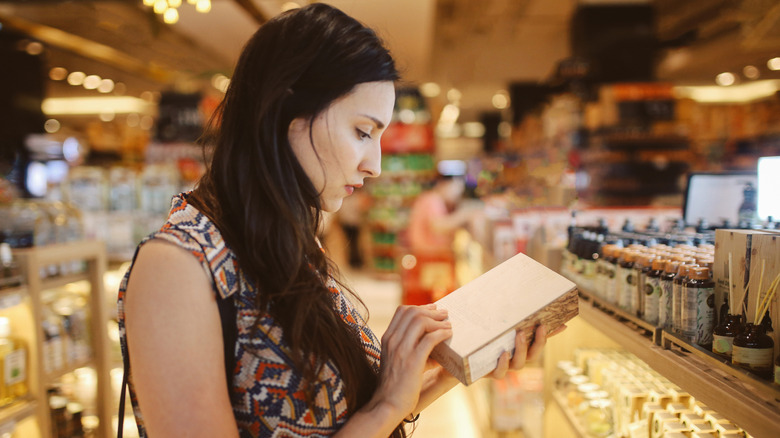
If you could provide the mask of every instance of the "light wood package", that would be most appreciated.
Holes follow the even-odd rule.
[[[468,385],[494,370],[503,351],[513,351],[517,331],[526,332],[527,339],[532,340],[534,328],[542,323],[551,332],[578,314],[578,299],[576,285],[572,282],[524,254],[519,253],[436,302],[437,307],[447,309],[452,326],[453,336],[435,348],[431,356],[464,384]]]

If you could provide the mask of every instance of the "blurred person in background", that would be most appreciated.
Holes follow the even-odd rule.
[[[262,25],[245,46],[208,138],[214,147],[212,162],[194,190],[175,196],[165,225],[141,243],[119,290],[118,316],[126,382],[141,437],[395,437],[406,437],[405,423],[458,382],[440,366],[428,362],[433,347],[453,335],[446,311],[433,306],[399,306],[380,343],[350,299],[359,297],[337,280],[340,274],[321,247],[316,235],[324,212],[337,213],[344,199],[381,171],[380,137],[392,119],[397,73],[393,59],[374,32],[330,5],[318,3],[280,14]],[[547,336],[541,327],[533,334],[517,333],[513,358],[507,351],[499,359],[493,376],[500,377],[539,354]]]

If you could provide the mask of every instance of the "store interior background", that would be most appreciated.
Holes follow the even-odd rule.
[[[350,268],[338,216],[329,219],[324,231],[326,246],[371,311],[370,325],[381,334],[409,286],[403,230],[413,198],[430,185],[438,162],[461,162],[468,166],[468,204],[485,212],[455,239],[461,256],[457,276],[461,284],[514,252],[523,251],[558,270],[571,212],[611,207],[610,227],[618,228],[627,217],[640,226],[652,217],[665,227],[682,217],[688,175],[705,172],[755,172],[759,157],[780,156],[780,4],[772,0],[727,1],[625,0],[326,0],[377,30],[395,56],[404,76],[392,128],[383,140],[383,177],[365,187],[371,200],[360,243],[367,260],[361,269]],[[164,221],[172,194],[191,188],[203,170],[203,150],[195,144],[199,129],[220,101],[243,44],[262,23],[294,4],[280,0],[212,0],[206,13],[196,11],[196,1],[182,1],[173,24],[141,0],[102,1],[0,1],[0,175],[10,182],[0,188],[2,195],[14,184],[18,193],[37,202],[66,201],[79,209],[61,217],[78,217],[82,235],[53,237],[43,245],[75,240],[96,240],[105,244],[105,283],[71,286],[102,293],[108,320],[115,313],[116,288],[138,241]],[[618,348],[612,339],[574,319],[565,337],[552,338],[544,360],[505,383],[485,382],[457,389],[423,413],[415,437],[575,437],[549,396],[556,361],[570,359],[576,347]],[[49,436],[45,426],[52,422],[47,401],[39,399],[31,418],[15,417],[20,436]],[[507,211],[558,213],[544,228],[529,218],[516,231]],[[115,326],[105,336],[112,357],[102,366],[117,387]],[[116,396],[109,387],[104,416],[115,412]],[[597,220],[597,212],[581,214],[580,221]],[[46,214],[31,212],[31,228]],[[41,343],[41,336],[29,335],[29,344]],[[100,408],[87,412],[101,418]]]

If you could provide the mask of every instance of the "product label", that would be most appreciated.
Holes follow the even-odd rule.
[[[672,327],[675,332],[680,332],[682,329],[681,308],[682,304],[682,285],[677,284],[673,283],[672,290]]]
[[[606,275],[605,286],[604,299],[608,302],[613,304],[617,303],[617,281],[614,266],[607,269]]]
[[[4,378],[6,386],[15,384],[26,380],[26,351],[19,349],[7,354],[4,359],[5,374]]]
[[[728,357],[732,357],[732,350],[734,337],[722,336],[713,334],[712,350],[714,353],[724,355]]]
[[[618,306],[627,311],[631,310],[632,298],[634,294],[635,286],[635,276],[633,271],[629,269],[621,269],[622,279],[619,290],[618,301]]]
[[[760,370],[768,370],[772,368],[773,360],[773,348],[765,348],[761,349],[751,348],[746,348],[735,345],[733,345],[732,356],[732,364],[746,366],[749,368]]]
[[[672,281],[661,281],[661,289],[659,293],[659,305],[658,326],[667,329],[672,328],[673,321],[672,318]]]
[[[50,373],[62,369],[64,365],[64,349],[62,340],[58,337],[46,341],[43,346],[43,363],[45,372]]]
[[[692,288],[690,287],[685,289],[681,302],[681,319],[683,336],[691,342],[701,345],[707,345],[712,342],[712,332],[714,328],[714,288]]]
[[[654,278],[646,277],[644,288],[644,320],[652,324],[658,325],[660,310],[659,308],[660,298],[662,291],[660,278]]]

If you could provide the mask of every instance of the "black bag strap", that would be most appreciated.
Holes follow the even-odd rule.
[[[235,351],[235,346],[238,338],[237,319],[237,311],[235,303],[235,297],[231,295],[225,298],[218,297],[217,300],[221,323],[224,347],[224,359],[227,387],[232,399],[232,385],[236,362]],[[129,354],[123,354],[123,377],[120,396],[117,431],[117,437],[122,438],[125,409],[126,390],[128,386]]]

